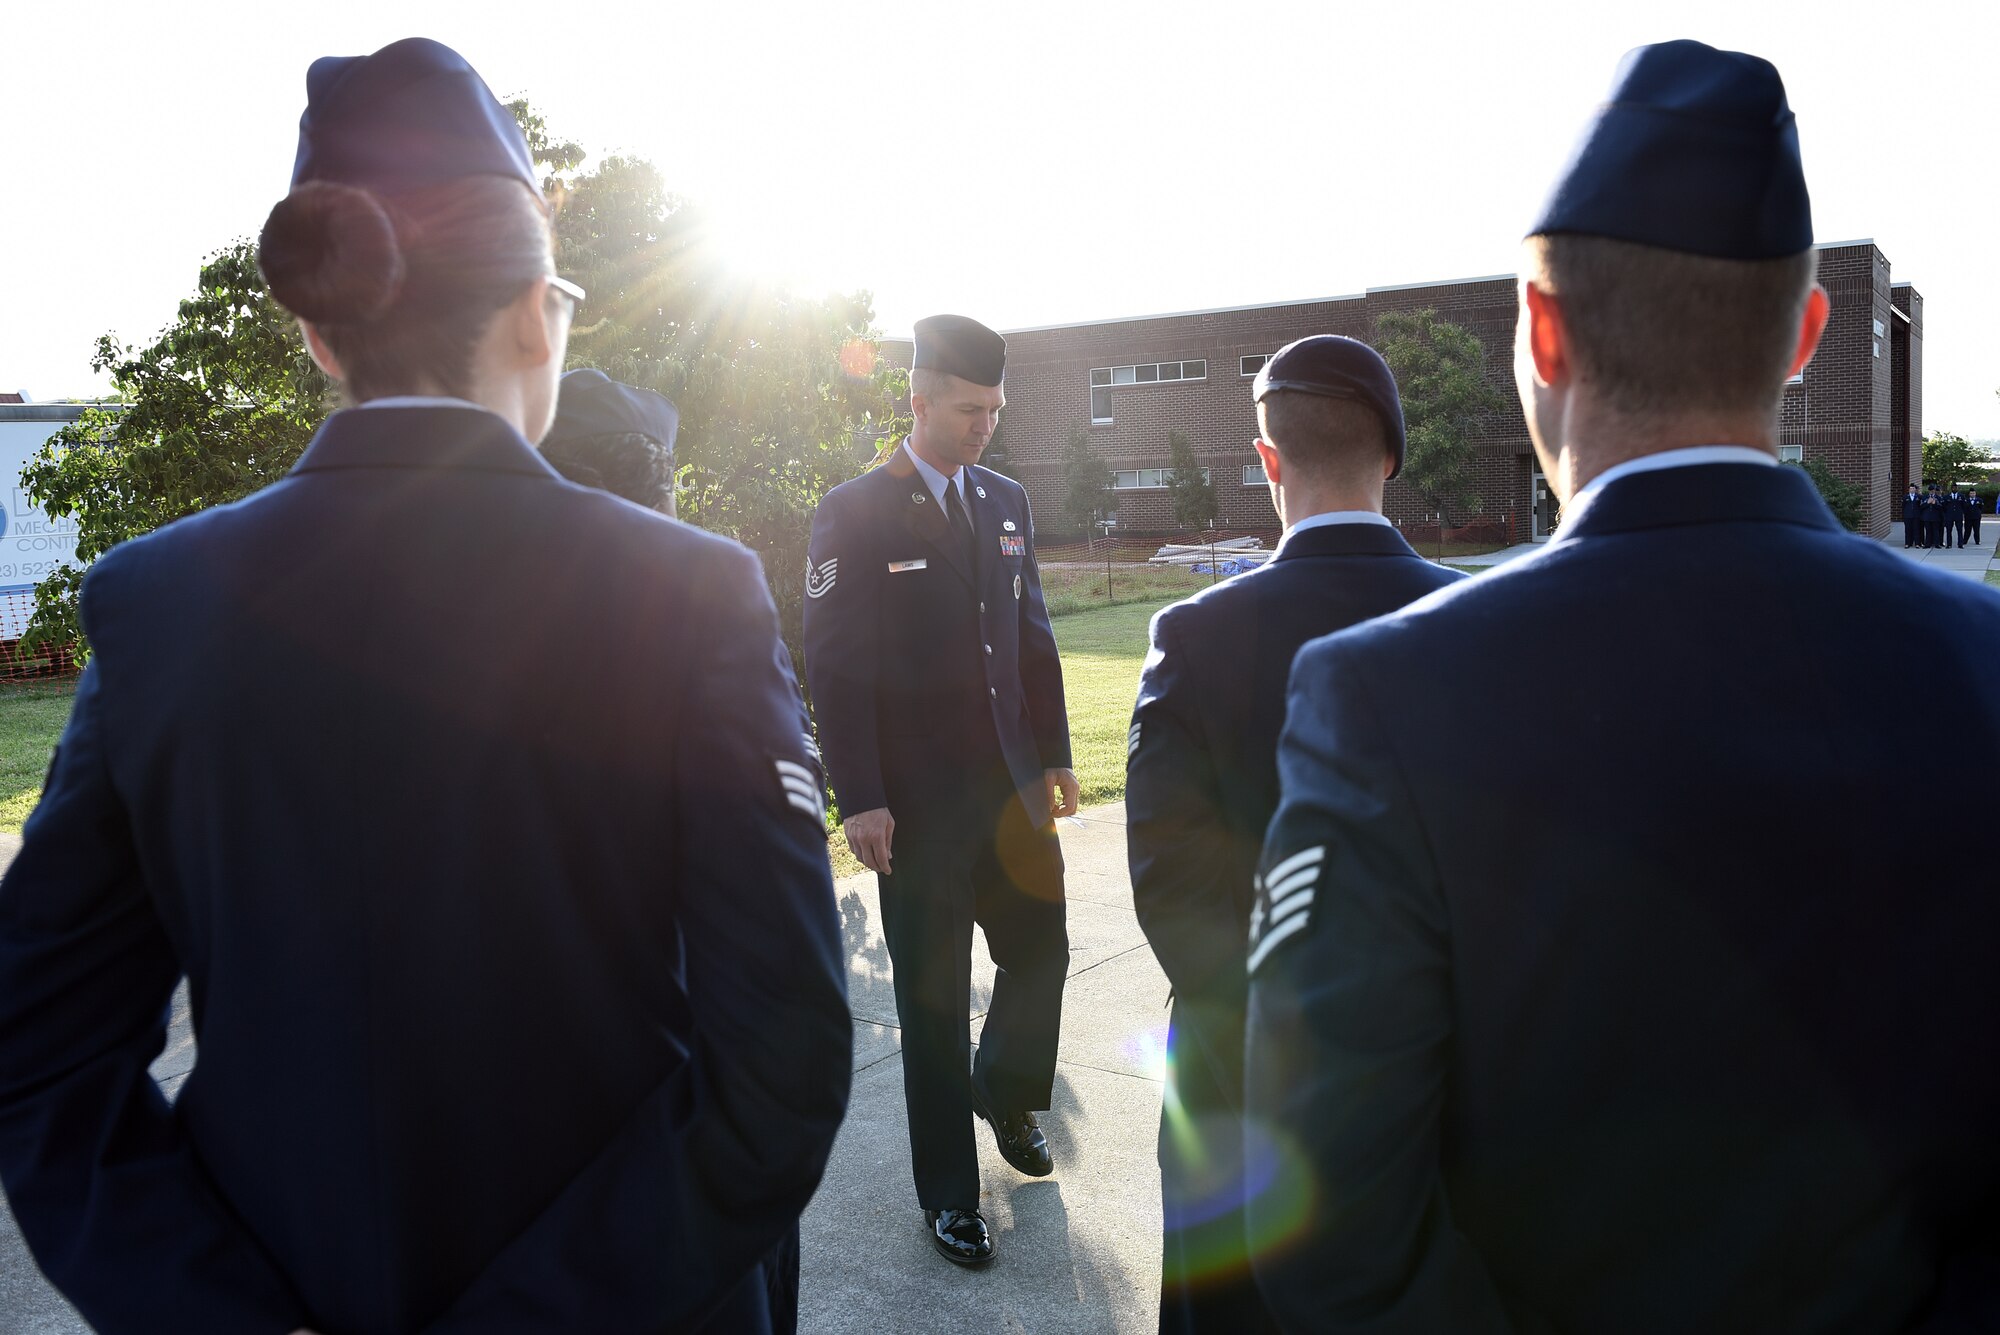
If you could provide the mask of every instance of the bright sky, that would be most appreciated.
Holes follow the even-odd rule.
[[[675,189],[704,201],[737,240],[739,261],[813,285],[870,289],[887,333],[935,310],[963,311],[1001,328],[1359,292],[1363,287],[1512,271],[1517,238],[1627,47],[1684,35],[1774,59],[1798,112],[1819,240],[1873,239],[1926,297],[1925,425],[2000,438],[2000,270],[1992,243],[2000,217],[2000,81],[1991,76],[2000,12],[1992,3],[1554,3],[1217,2],[945,4],[890,0],[807,3],[482,5],[351,0],[307,11],[240,0],[62,5],[42,0],[11,12],[0,96],[0,155],[11,181],[0,237],[8,272],[0,319],[0,386],[47,399],[101,390],[86,364],[97,333],[147,338],[168,320],[206,252],[255,229],[287,184],[308,61],[425,34],[460,48],[502,97],[525,91],[564,137],[653,159]]]

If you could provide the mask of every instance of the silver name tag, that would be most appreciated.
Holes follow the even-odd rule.
[[[908,571],[923,570],[927,568],[927,558],[901,561],[893,561],[888,563],[888,572],[893,573],[899,573]]]

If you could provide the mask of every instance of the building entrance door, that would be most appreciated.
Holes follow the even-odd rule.
[[[1533,537],[1537,542],[1553,536],[1560,522],[1560,500],[1549,486],[1546,477],[1537,470],[1532,476],[1531,484],[1534,499],[1533,512]]]

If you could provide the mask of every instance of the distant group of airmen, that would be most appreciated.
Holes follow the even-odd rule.
[[[260,238],[269,285],[348,398],[284,482],[115,549],[87,577],[83,612],[95,652],[0,901],[0,1180],[37,1262],[99,1330],[134,1333],[791,1331],[798,1324],[799,1226],[848,1107],[852,1030],[825,838],[829,786],[853,852],[876,875],[895,991],[914,1192],[930,1247],[962,1267],[993,1261],[976,1147],[981,1120],[1014,1171],[1046,1177],[1070,1157],[1046,1132],[1070,952],[1058,820],[1078,807],[1062,675],[1024,488],[979,462],[1004,408],[1005,339],[962,315],[917,322],[910,436],[819,504],[804,583],[808,713],[756,558],[671,518],[675,406],[589,369],[558,378],[581,289],[554,274],[546,203],[518,126],[456,52],[414,39],[312,67],[292,186]],[[1158,613],[1128,735],[1128,838],[1135,910],[1173,990],[1161,1139],[1162,1331],[1574,1332],[1975,1331],[2000,1315],[2000,992],[1990,982],[2000,908],[1970,846],[1942,845],[1918,886],[1891,831],[1978,824],[1990,802],[1978,758],[2000,743],[2000,599],[1842,532],[1805,477],[1776,465],[1777,404],[1827,323],[1795,121],[1772,65],[1682,40],[1631,52],[1525,241],[1514,371],[1534,447],[1566,510],[1557,540],[1477,580],[1421,560],[1380,513],[1407,446],[1398,384],[1375,351],[1333,334],[1290,343],[1252,381],[1260,457],[1285,534],[1273,561]],[[1905,785],[1909,661],[1971,721],[1954,783]],[[172,1105],[147,1075],[177,978],[188,978],[199,1057]],[[998,971],[975,1052],[968,1015],[975,926]],[[889,1244],[854,1219],[842,1263],[863,1268]]]
[[[1975,488],[1962,489],[1955,485],[1946,492],[1938,482],[1931,482],[1926,491],[1912,481],[1903,501],[1904,547],[1935,549],[1981,545],[1981,516],[1987,507],[1983,494]]]

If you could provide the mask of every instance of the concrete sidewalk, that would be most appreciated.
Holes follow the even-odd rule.
[[[839,881],[856,1027],[856,1075],[851,1105],[823,1185],[802,1224],[801,1331],[865,1333],[910,1329],[1048,1333],[1152,1331],[1157,1325],[1160,1210],[1156,1147],[1169,988],[1136,923],[1125,858],[1123,804],[1087,810],[1062,825],[1072,953],[1053,1109],[1041,1117],[1057,1169],[1049,1179],[1027,1179],[1004,1163],[983,1123],[978,1128],[983,1189],[981,1207],[993,1232],[998,1258],[980,1271],[961,1270],[936,1255],[927,1239],[911,1176],[896,1013],[873,876],[864,874]],[[975,1038],[995,972],[976,934],[973,959]]]
[[[1891,547],[1913,561],[1981,581],[1989,569],[2000,569],[1995,557],[2000,555],[2000,520],[1982,525],[1981,543],[1975,546],[1958,547],[1954,546],[1931,549],[1904,546],[1904,524],[1900,521],[1892,522],[1890,534],[1882,540],[1885,546]]]
[[[1041,1117],[1057,1167],[1049,1179],[1027,1179],[1003,1163],[984,1124],[978,1126],[985,1211],[999,1256],[981,1271],[960,1270],[935,1254],[927,1240],[910,1173],[897,1018],[873,875],[865,873],[836,883],[848,951],[851,1006],[856,1017],[854,1094],[824,1182],[802,1221],[801,1331],[873,1333],[922,1329],[1010,1332],[1136,1332],[1156,1329],[1160,1210],[1155,1152],[1169,989],[1135,921],[1125,860],[1123,805],[1117,803],[1062,822],[1072,955],[1053,1110]],[[0,1201],[0,1335],[79,1335],[89,1329],[44,1282]],[[167,1049],[152,1069],[171,1098],[193,1063],[194,1049],[184,985],[177,995]],[[976,1036],[995,971],[975,933],[972,1010]],[[0,872],[19,842],[0,835]]]

